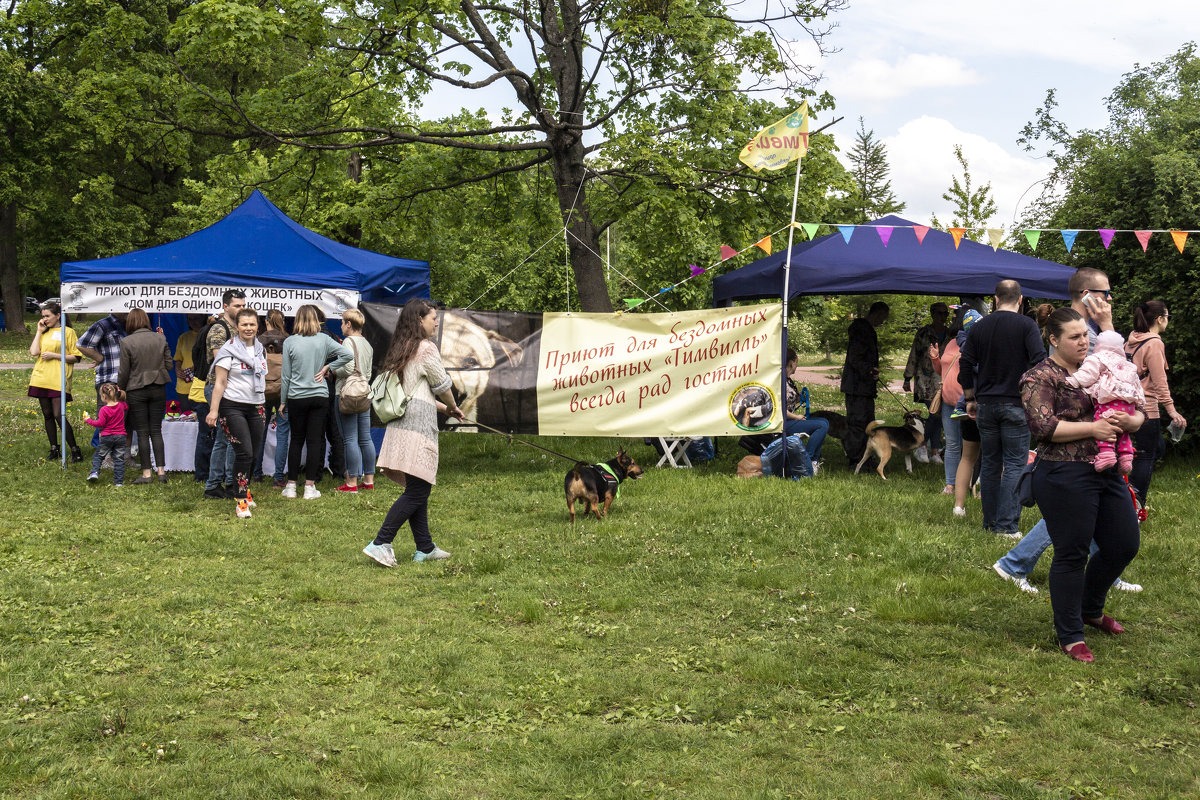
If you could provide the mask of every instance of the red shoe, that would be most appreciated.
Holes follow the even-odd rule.
[[[347,484],[343,484],[335,490],[339,492],[354,493],[358,492],[358,486],[351,486]]]
[[[1126,631],[1121,624],[1114,619],[1106,615],[1102,615],[1099,621],[1084,620],[1085,624],[1096,628],[1105,633],[1112,635],[1122,634]]]
[[[1068,646],[1061,646],[1062,651],[1074,660],[1086,663],[1093,663],[1095,659],[1085,642],[1080,641]]]
[[[371,490],[375,489],[375,484],[373,483],[371,484],[359,484],[358,488],[362,490]]]

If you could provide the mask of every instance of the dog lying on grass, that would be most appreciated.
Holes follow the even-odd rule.
[[[626,478],[633,480],[639,479],[643,475],[643,471],[621,447],[616,457],[602,464],[592,465],[580,462],[565,476],[564,485],[567,506],[571,523],[575,522],[575,504],[579,499],[585,502],[584,514],[591,513],[599,520],[606,516],[613,501],[618,494],[620,485]]]

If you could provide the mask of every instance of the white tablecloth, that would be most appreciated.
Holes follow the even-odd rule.
[[[193,417],[176,420],[163,420],[162,427],[166,464],[166,470],[172,472],[194,472],[195,446],[199,423]],[[263,474],[270,475],[274,474],[274,461],[276,445],[276,431],[274,425],[269,425],[266,432],[266,440],[263,462]],[[137,453],[139,445],[137,434],[133,433],[133,453]],[[131,465],[136,467],[136,455]]]

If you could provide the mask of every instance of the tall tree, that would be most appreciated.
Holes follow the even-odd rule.
[[[187,129],[315,149],[359,152],[417,144],[505,154],[487,170],[469,172],[429,189],[444,189],[542,166],[550,173],[562,225],[567,229],[571,264],[580,302],[587,311],[612,309],[600,252],[601,231],[660,190],[726,193],[772,184],[778,175],[748,176],[730,153],[724,165],[698,164],[687,157],[738,130],[746,138],[770,118],[753,94],[772,88],[803,96],[809,74],[791,59],[785,40],[801,33],[821,42],[829,30],[824,20],[847,0],[802,0],[760,5],[712,0],[637,0],[621,3],[544,0],[512,5],[463,0],[454,4],[329,2],[290,0],[268,6],[237,0],[208,0],[182,12],[171,36],[189,105],[204,104],[202,114],[179,114],[180,105],[160,110],[159,120]],[[395,109],[396,98],[417,100],[447,86],[472,91],[504,87],[515,111],[466,128],[423,123]],[[297,69],[281,79],[262,81],[263,52],[292,52]],[[363,106],[363,99],[374,92],[394,101]],[[598,186],[608,194],[607,202],[597,203]]]
[[[1192,236],[1181,253],[1167,234],[1154,234],[1145,251],[1130,230],[1193,230],[1200,215],[1200,55],[1195,44],[1187,44],[1166,60],[1137,68],[1126,74],[1107,99],[1108,122],[1104,127],[1073,132],[1054,117],[1056,101],[1052,90],[1033,120],[1024,127],[1021,142],[1030,150],[1049,157],[1053,166],[1047,187],[1024,222],[1033,227],[1083,230],[1069,255],[1059,240],[1043,236],[1038,255],[1078,266],[1094,267],[1108,273],[1113,288],[1116,325],[1122,331],[1131,329],[1133,310],[1140,301],[1163,298],[1173,314],[1164,338],[1171,370],[1171,391],[1184,416],[1192,419],[1199,409],[1195,399],[1200,393],[1200,318],[1191,311],[1200,304],[1200,249]],[[1119,229],[1107,250],[1098,237],[1087,229]]]
[[[848,154],[855,188],[848,199],[849,207],[848,222],[861,223],[889,214],[899,213],[904,210],[905,204],[897,200],[889,180],[890,169],[887,158],[886,145],[877,139],[873,130],[867,130],[861,116],[854,146]]]
[[[975,188],[968,162],[960,145],[955,145],[954,154],[962,170],[961,178],[953,175],[951,186],[942,196],[944,200],[954,205],[953,217],[950,227],[967,228],[966,235],[969,239],[987,225],[987,221],[998,212],[991,191],[990,181]],[[934,214],[932,223],[936,227],[945,227]]]

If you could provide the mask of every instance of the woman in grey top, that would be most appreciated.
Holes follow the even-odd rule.
[[[354,414],[345,414],[338,411],[337,418],[343,441],[346,471],[346,482],[337,488],[339,492],[356,493],[360,488],[366,490],[374,489],[376,452],[371,435],[370,417],[371,411],[369,407],[364,411]],[[366,380],[370,382],[372,375],[373,347],[361,334],[366,319],[360,310],[350,309],[343,313],[342,322],[343,345],[356,354],[354,359],[336,372],[335,394],[340,397],[346,377],[352,374],[356,366]]]
[[[281,495],[286,498],[294,498],[302,451],[307,443],[304,499],[320,498],[320,492],[314,487],[324,465],[325,422],[328,411],[329,397],[325,378],[330,371],[339,369],[352,359],[351,351],[328,336],[320,335],[320,319],[315,305],[304,305],[297,310],[293,334],[284,341],[283,351],[280,402],[280,412],[289,418],[291,431],[289,446],[288,479]]]
[[[154,482],[151,461],[151,449],[157,466],[157,477],[162,484],[167,482],[165,471],[165,452],[161,429],[165,411],[166,389],[173,363],[169,345],[164,335],[151,329],[149,317],[143,309],[135,308],[128,313],[125,324],[127,335],[119,344],[119,366],[117,384],[127,395],[130,426],[138,434],[139,456],[142,474],[133,484],[150,484]]]

